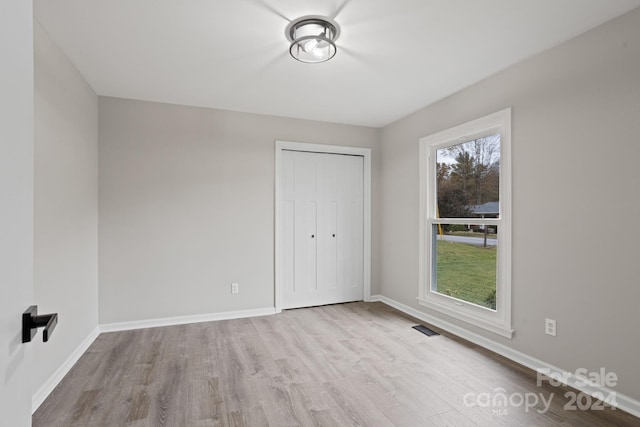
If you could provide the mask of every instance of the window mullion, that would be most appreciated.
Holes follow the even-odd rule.
[[[500,225],[503,221],[499,218],[443,218],[428,218],[427,221],[431,224],[460,224],[462,225],[475,224]]]

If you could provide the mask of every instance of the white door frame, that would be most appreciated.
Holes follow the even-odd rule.
[[[282,272],[280,266],[283,254],[283,244],[282,239],[280,203],[282,164],[282,151],[314,152],[318,153],[356,155],[363,157],[364,163],[363,174],[364,191],[363,198],[363,228],[363,301],[370,301],[371,287],[371,148],[366,148],[293,142],[276,140],[275,145],[275,299],[274,306],[277,313],[282,312]]]

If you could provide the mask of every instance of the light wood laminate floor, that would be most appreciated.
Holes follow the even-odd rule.
[[[428,337],[412,329],[417,322],[380,303],[350,303],[285,311],[279,315],[101,334],[33,416],[34,427],[77,426],[176,426],[342,426],[640,426],[640,420],[618,410],[588,411],[564,411],[566,388],[537,387],[535,375],[527,369],[458,339],[445,335]],[[498,388],[508,395],[544,394],[547,399],[553,394],[549,411],[538,414],[543,405],[527,410],[516,405],[490,407],[466,405],[465,400],[474,404],[481,393],[495,394]]]

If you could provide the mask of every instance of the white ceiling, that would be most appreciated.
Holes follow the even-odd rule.
[[[640,5],[639,0],[225,0],[34,0],[36,18],[76,66],[99,95],[146,100],[377,127],[383,126],[437,101],[523,59],[554,46]],[[321,64],[302,64],[290,57],[284,31],[289,21],[304,15],[322,15],[334,18],[341,27],[337,56]]]

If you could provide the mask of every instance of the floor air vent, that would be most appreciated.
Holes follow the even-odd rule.
[[[417,326],[413,326],[412,328],[428,336],[436,336],[440,334],[422,325],[415,325]]]

